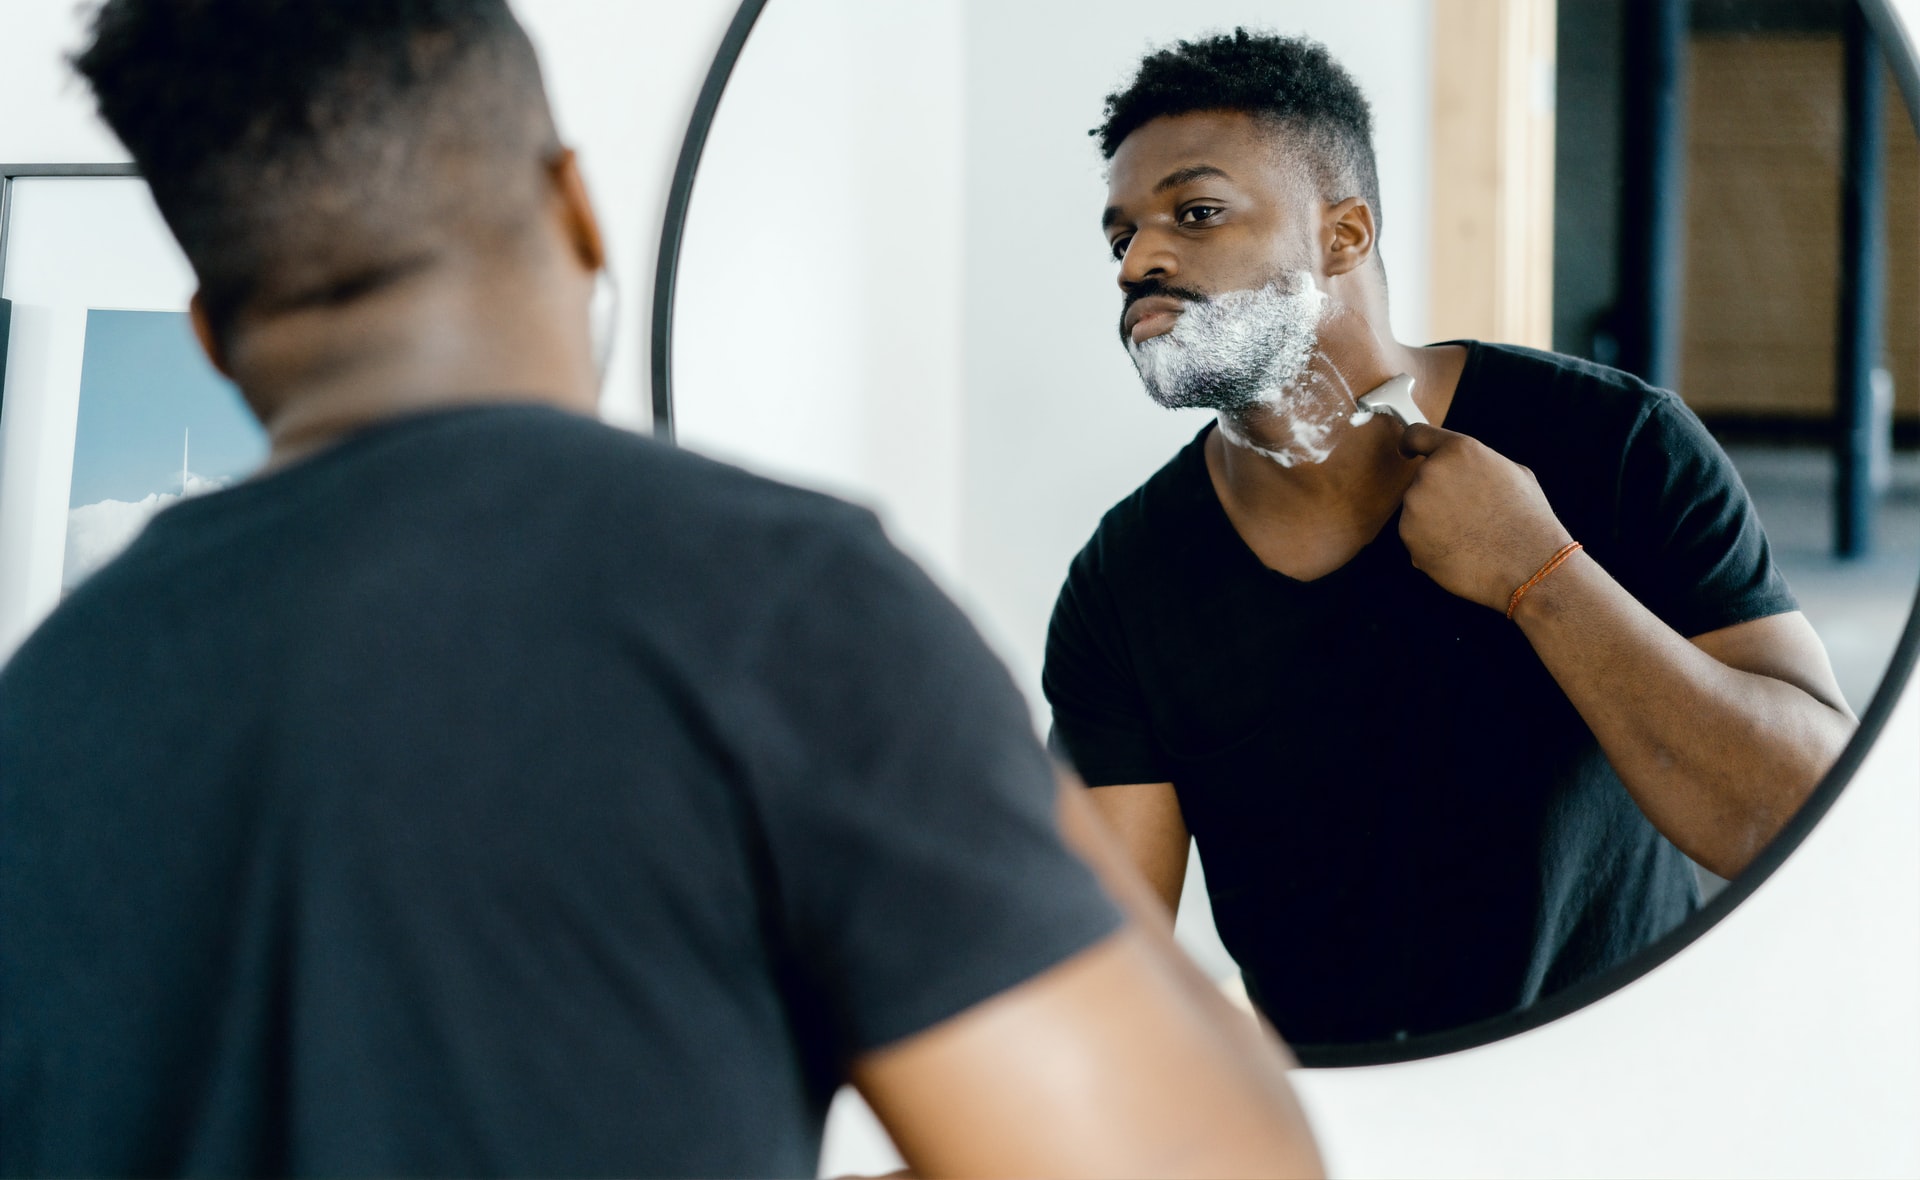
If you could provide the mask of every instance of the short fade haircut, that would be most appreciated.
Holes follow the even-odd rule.
[[[1296,137],[1305,148],[1313,180],[1323,198],[1331,202],[1362,195],[1373,212],[1376,230],[1382,221],[1369,104],[1353,79],[1321,43],[1304,38],[1250,33],[1243,27],[1231,33],[1176,44],[1145,57],[1129,86],[1105,99],[1105,123],[1089,133],[1098,137],[1102,156],[1110,161],[1126,137],[1153,119],[1203,111],[1237,111],[1271,123]]]
[[[339,302],[431,263],[458,242],[504,242],[523,232],[539,196],[539,165],[559,148],[532,46],[504,0],[105,0],[92,15],[92,41],[72,62],[92,87],[102,117],[130,151],[200,280],[202,301],[218,333],[246,307],[287,308]]]

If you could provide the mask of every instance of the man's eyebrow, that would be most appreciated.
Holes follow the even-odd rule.
[[[1152,191],[1157,194],[1195,180],[1212,177],[1230,181],[1232,176],[1216,166],[1202,164],[1182,168],[1168,174],[1156,183]],[[1103,229],[1111,228],[1122,216],[1119,206],[1109,206],[1103,212],[1101,223]]]
[[[1231,181],[1230,176],[1220,168],[1202,164],[1179,169],[1162,178],[1154,187],[1153,192],[1157,194],[1198,179],[1213,177]]]

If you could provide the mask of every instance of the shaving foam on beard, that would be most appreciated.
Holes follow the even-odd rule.
[[[1313,284],[1310,272],[1301,269],[1254,290],[1235,291],[1185,306],[1169,331],[1137,343],[1129,340],[1126,345],[1151,398],[1167,408],[1204,408],[1237,413],[1263,406],[1276,411],[1287,409],[1288,393],[1313,358],[1325,295]]]
[[[1234,292],[1185,308],[1169,332],[1128,347],[1150,395],[1163,406],[1215,408],[1224,438],[1285,467],[1328,460],[1340,420],[1357,427],[1373,415],[1358,408],[1354,392],[1330,357],[1317,349],[1317,334],[1326,296],[1313,285],[1310,272],[1302,270],[1255,291]],[[1252,442],[1251,422],[1263,417],[1281,420],[1290,437],[1277,449]]]

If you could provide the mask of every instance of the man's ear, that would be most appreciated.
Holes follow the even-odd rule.
[[[215,369],[231,381],[232,375],[227,364],[224,352],[210,322],[201,294],[196,291],[189,302],[189,315],[194,333],[204,353]]]
[[[565,231],[581,262],[590,271],[598,271],[606,267],[605,249],[599,226],[578,165],[576,153],[570,148],[564,148],[550,161],[549,168],[560,199]]]
[[[1357,269],[1371,257],[1375,247],[1375,226],[1372,210],[1363,197],[1350,197],[1327,208],[1323,223],[1323,236],[1325,243],[1325,273],[1330,276],[1349,273]]]

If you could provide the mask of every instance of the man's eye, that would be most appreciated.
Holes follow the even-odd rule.
[[[1116,261],[1122,260],[1131,241],[1131,235],[1123,235],[1113,240],[1110,244],[1111,257]]]
[[[1180,216],[1180,224],[1186,224],[1209,219],[1222,211],[1221,206],[1195,205],[1182,210]]]

